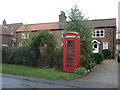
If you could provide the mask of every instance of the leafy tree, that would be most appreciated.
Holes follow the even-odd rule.
[[[91,55],[93,50],[92,45],[92,32],[93,28],[87,18],[84,18],[84,16],[77,6],[75,6],[72,8],[71,9],[68,14],[69,21],[66,22],[65,27],[65,33],[66,31],[68,32],[72,31],[80,33],[81,41],[81,54],[82,64],[81,64],[82,66],[87,68],[90,69],[91,69],[91,67],[93,60],[94,59],[90,58]]]
[[[52,33],[49,32],[49,30],[42,30],[38,32],[31,38],[31,41],[30,46],[34,47],[38,49],[39,49],[39,50],[41,53],[41,64],[50,65],[52,68],[53,64],[53,58],[55,53],[56,47],[56,42],[55,38]]]

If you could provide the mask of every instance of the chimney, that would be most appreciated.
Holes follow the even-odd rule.
[[[64,21],[65,22],[67,17],[65,16],[65,12],[63,11],[61,11],[59,17],[59,21],[60,25],[64,25]]]
[[[3,21],[3,25],[6,26],[7,26],[5,18]]]

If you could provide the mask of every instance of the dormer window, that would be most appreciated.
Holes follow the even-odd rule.
[[[92,37],[104,37],[104,30],[94,30],[92,33]]]

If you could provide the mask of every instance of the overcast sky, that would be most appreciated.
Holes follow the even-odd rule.
[[[8,24],[9,23],[18,23],[20,22],[29,24],[36,23],[56,22],[58,22],[58,16],[60,13],[60,11],[67,11],[75,5],[77,5],[81,11],[85,14],[85,17],[89,17],[90,21],[92,19],[102,19],[113,18],[117,18],[118,16],[118,1],[120,1],[120,0],[0,0],[0,11],[2,11],[2,13],[0,13],[0,24],[2,24],[2,22],[5,18]]]

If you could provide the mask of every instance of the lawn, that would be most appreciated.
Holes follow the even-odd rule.
[[[6,64],[2,64],[2,73],[12,74],[16,75],[29,76],[43,78],[49,79],[60,80],[65,80],[72,79],[78,77],[82,77],[79,75],[75,75],[74,73],[70,73],[59,71],[55,70],[57,69],[51,68],[44,69],[32,67],[21,65],[16,65]],[[1,67],[1,63],[0,65]]]

